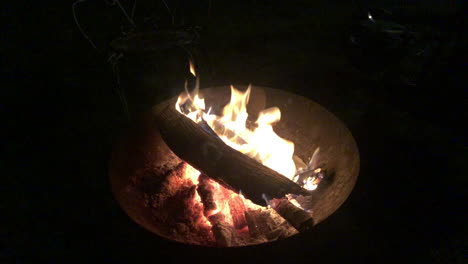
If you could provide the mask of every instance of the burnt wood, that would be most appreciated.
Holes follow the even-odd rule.
[[[262,198],[262,194],[272,198],[280,198],[289,193],[305,195],[309,195],[311,193],[286,177],[226,145],[221,139],[210,134],[194,122],[177,111],[173,105],[168,105],[158,113],[155,114],[155,121],[164,141],[177,156],[190,164],[202,173],[214,179],[220,183],[237,191],[241,191],[245,197],[260,205],[265,205],[265,201]]]
[[[233,196],[235,197],[230,198],[228,202],[231,214],[232,215],[233,225],[236,229],[240,229],[244,228],[247,224],[244,214],[244,213],[246,209],[243,201],[241,197],[237,196]]]
[[[208,219],[212,225],[211,229],[215,238],[217,246],[224,247],[229,247],[234,245],[235,243],[235,229],[225,221],[225,217],[222,213],[218,213],[208,217]]]
[[[270,212],[266,209],[249,209],[245,211],[245,217],[249,228],[249,232],[251,236],[255,238],[259,238],[268,234],[277,228],[277,225],[273,219]]]
[[[214,200],[214,187],[208,183],[209,179],[206,175],[202,174],[199,177],[199,185],[198,183],[197,191],[204,206],[204,214],[207,215],[211,210],[215,210],[216,208],[216,204]]]
[[[231,226],[225,223],[225,222],[221,222],[219,223],[213,224],[212,229],[213,234],[216,240],[216,242],[217,246],[222,247],[230,247],[235,245],[236,244],[235,235],[235,229]]]
[[[293,204],[286,198],[280,199],[273,199],[271,202],[273,209],[286,220],[295,228],[300,232],[306,232],[312,229],[315,223],[311,215],[302,209],[298,207]]]
[[[273,213],[273,209],[270,208],[266,209],[262,209],[249,209],[245,211],[245,217],[247,221],[249,232],[252,238],[257,239],[265,239],[271,241],[297,234],[297,230],[286,221],[277,214]]]

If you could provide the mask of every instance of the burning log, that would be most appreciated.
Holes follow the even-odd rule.
[[[285,219],[300,232],[305,232],[313,228],[314,224],[314,221],[311,215],[302,209],[298,207],[293,204],[286,198],[280,199],[273,199],[271,202],[272,208],[280,215]]]
[[[228,146],[219,138],[211,135],[194,122],[177,111],[172,104],[171,104],[156,114],[156,121],[163,139],[175,154],[203,173],[221,183],[238,191],[242,190],[245,197],[258,204],[265,204],[261,194],[265,194],[273,198],[280,198],[289,193],[307,195],[311,194],[297,184],[286,177]]]
[[[228,216],[224,214],[223,210],[216,205],[216,195],[221,195],[215,193],[216,189],[215,184],[218,185],[205,175],[201,174],[199,177],[199,181],[197,189],[199,195],[204,206],[204,214],[207,216],[216,210],[219,212],[207,217],[212,226],[211,230],[218,246],[226,247],[236,245],[237,241],[237,229],[243,228],[246,224],[244,216],[245,207],[242,198],[237,195],[231,195],[227,193],[228,190],[223,188],[219,190],[223,194],[217,199],[228,200],[227,204],[229,208],[231,215]],[[226,217],[230,217],[227,220]],[[232,218],[232,224],[231,221],[231,216]]]
[[[233,226],[237,229],[241,229],[247,225],[246,219],[245,218],[244,213],[246,209],[243,201],[241,197],[239,196],[235,196],[230,199],[229,199],[228,203],[230,210],[231,216],[232,214]]]
[[[202,174],[199,177],[199,185],[198,183],[197,191],[199,195],[204,206],[204,214],[206,215],[212,210],[216,209],[216,204],[214,198],[214,188],[213,186],[209,184],[209,179],[206,175]]]

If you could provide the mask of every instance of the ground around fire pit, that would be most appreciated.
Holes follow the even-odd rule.
[[[65,1],[56,4],[41,2],[7,1],[2,8],[4,41],[2,47],[1,87],[2,139],[0,225],[0,263],[56,263],[87,262],[116,263],[161,262],[163,257],[178,263],[216,262],[299,263],[348,261],[366,263],[400,262],[443,263],[462,263],[466,256],[466,219],[464,215],[467,163],[464,127],[466,112],[463,96],[466,89],[466,56],[461,52],[466,43],[466,32],[450,22],[465,5],[462,1],[424,1],[424,8],[407,7],[397,0],[381,2],[404,9],[416,17],[427,12],[435,31],[438,26],[450,35],[439,42],[445,45],[443,56],[434,58],[433,66],[425,69],[423,81],[417,86],[408,86],[390,78],[377,80],[354,66],[348,58],[348,51],[341,45],[356,7],[351,2],[358,2],[365,6],[368,1],[349,1],[348,5],[334,1],[299,1],[295,3],[272,4],[265,1],[235,1],[225,8],[214,6],[216,22],[211,23],[204,39],[216,72],[210,85],[225,85],[231,83],[247,83],[284,89],[313,99],[342,119],[353,134],[360,150],[361,168],[356,187],[344,205],[312,232],[267,245],[230,250],[209,249],[176,243],[160,238],[138,226],[120,208],[110,191],[107,166],[113,143],[126,123],[114,90],[115,80],[105,52],[93,50],[74,25],[71,12],[71,2]],[[117,6],[108,13],[105,1],[86,1],[81,16],[94,18],[86,26],[103,44],[122,29],[113,27]],[[452,36],[461,36],[455,43],[449,45]],[[99,35],[99,28],[110,29]]]

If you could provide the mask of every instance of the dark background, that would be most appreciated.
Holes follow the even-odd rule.
[[[208,1],[167,1],[168,5],[179,6],[176,17],[185,19],[184,24],[200,25],[201,43],[213,71],[202,85],[252,84],[283,89],[309,97],[331,111],[349,127],[357,142],[361,157],[361,171],[355,189],[342,207],[317,227],[313,233],[266,245],[236,249],[211,249],[178,244],[155,236],[137,225],[122,211],[111,194],[107,176],[107,164],[113,143],[127,122],[116,92],[116,78],[107,59],[111,53],[108,43],[130,29],[118,8],[103,1],[89,1],[79,5],[78,14],[80,21],[98,48],[93,48],[79,32],[73,20],[70,1],[58,3],[11,1],[2,8],[1,74],[2,152],[1,164],[0,263],[56,263],[80,261],[110,263],[181,261],[190,262],[221,262],[261,261],[290,263],[351,261],[370,262],[462,263],[466,258],[465,189],[466,180],[465,99],[467,56],[462,51],[466,43],[466,24],[463,17],[466,5],[461,1],[382,1],[377,4],[369,1],[284,1],[278,4],[267,1],[227,1],[213,3],[208,14]],[[398,57],[377,45],[364,49],[350,46],[348,41],[355,25],[370,6],[387,8],[400,16],[403,22],[437,33],[438,50],[419,71],[402,71],[399,66],[406,56]],[[149,14],[157,14],[152,18],[161,28],[170,26],[166,10],[156,1],[138,1],[136,16],[142,25]],[[404,80],[408,72],[417,74],[412,84]],[[160,77],[146,76],[150,83],[158,83]],[[132,2],[122,0],[122,4],[128,9]]]

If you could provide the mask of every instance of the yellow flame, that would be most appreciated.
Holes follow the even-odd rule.
[[[194,64],[191,59],[190,61],[189,59],[189,69],[191,74],[196,77],[197,76],[196,73]]]
[[[194,185],[198,185],[199,181],[200,172],[188,164],[184,164],[183,175],[184,178],[190,180]],[[210,228],[212,226],[210,222],[206,216],[202,216],[200,220],[203,227],[204,226]],[[198,192],[195,192],[194,198],[193,202],[196,204],[204,206],[203,205],[203,204],[200,196]]]
[[[190,99],[194,108],[188,113],[184,114],[195,122],[200,122],[202,117],[225,143],[231,147],[255,159],[264,165],[278,172],[291,179],[295,176],[296,168],[293,160],[294,148],[294,143],[278,136],[274,131],[272,125],[281,119],[281,113],[279,108],[275,107],[269,108],[260,112],[258,118],[255,123],[256,128],[252,129],[246,127],[248,118],[247,107],[251,90],[250,85],[246,91],[240,91],[231,86],[231,98],[229,103],[224,107],[222,116],[205,113],[205,104],[204,99],[200,98],[198,94],[198,89],[191,95],[187,92],[182,94],[179,97],[175,107],[179,112],[183,113],[180,106]]]
[[[211,112],[211,106],[207,111],[204,99],[199,96],[199,77],[196,75],[194,63],[189,59],[189,67],[191,74],[197,78],[194,90],[190,93],[185,82],[185,92],[178,97],[175,107],[178,111],[197,123],[205,121],[224,142],[231,147],[255,159],[264,165],[276,171],[292,180],[298,179],[296,175],[297,169],[305,169],[303,168],[297,168],[293,159],[294,151],[294,143],[288,140],[282,138],[274,132],[273,125],[281,120],[281,110],[277,107],[273,107],[265,109],[260,112],[256,121],[254,122],[248,120],[247,105],[249,101],[251,89],[250,84],[245,91],[238,90],[231,85],[231,95],[230,102],[223,108],[222,115],[219,116]],[[320,180],[308,178],[302,183],[304,188],[310,190],[314,190],[317,186]]]

